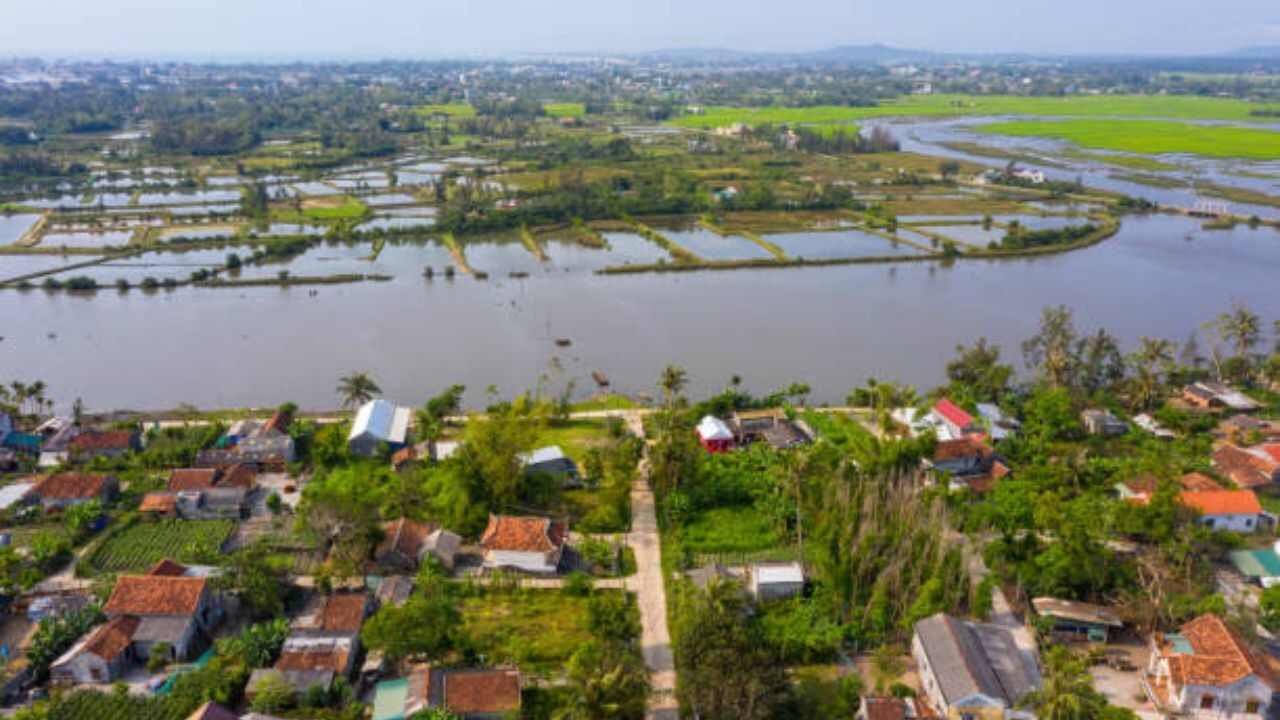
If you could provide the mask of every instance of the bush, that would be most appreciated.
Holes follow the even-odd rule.
[[[146,665],[149,672],[154,673],[158,672],[168,665],[172,648],[169,643],[161,641],[152,646]]]
[[[585,573],[579,572],[573,572],[564,579],[563,589],[565,593],[573,596],[584,597],[591,594],[593,587],[593,581],[591,577]]]

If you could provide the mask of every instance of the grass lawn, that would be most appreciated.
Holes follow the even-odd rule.
[[[545,428],[539,436],[537,446],[541,447],[557,445],[581,468],[587,452],[590,448],[604,446],[608,441],[607,428],[605,419],[591,419],[587,420],[571,420]]]
[[[444,114],[456,118],[471,118],[476,116],[475,108],[468,103],[452,103],[448,104],[440,104],[426,105],[418,107],[417,111],[424,115]]]
[[[546,677],[560,672],[571,655],[592,637],[587,626],[588,598],[572,596],[557,590],[540,590],[527,589],[509,593],[488,593],[462,600],[460,604],[463,632],[473,643],[476,652],[485,656],[489,664],[516,664],[523,671]],[[607,590],[600,590],[596,592],[622,592]]]
[[[585,401],[572,405],[572,412],[580,412],[633,409],[641,406],[636,401],[624,395],[611,394],[597,396]]]
[[[574,117],[579,118],[585,116],[585,106],[581,103],[545,103],[543,106],[546,115],[554,118],[567,117]]]
[[[141,521],[110,536],[86,558],[88,568],[95,572],[142,572],[161,559],[168,558],[183,562],[215,564],[220,556],[220,549],[235,527],[235,522],[228,520],[202,521],[163,520],[158,522]]]
[[[824,125],[850,123],[869,118],[927,116],[1017,115],[1052,116],[1101,117],[1105,116],[1256,121],[1263,120],[1249,114],[1260,107],[1247,101],[1187,96],[1085,96],[1051,97],[948,95],[903,96],[875,107],[818,106],[806,108],[737,108],[718,106],[706,108],[704,114],[683,116],[672,121],[674,125],[691,128],[717,128],[740,122],[750,124],[779,123]]]
[[[751,506],[716,508],[704,511],[684,527],[682,535],[683,544],[693,553],[718,554],[753,553],[777,548],[780,542],[767,517]]]
[[[1208,126],[1183,123],[1145,120],[1063,120],[1059,121],[1018,121],[988,124],[976,129],[980,132],[1021,137],[1044,137],[1062,140],[1084,147],[1152,155],[1157,154],[1180,153],[1222,158],[1238,158],[1269,160],[1280,158],[1280,133],[1264,129],[1227,126]]]

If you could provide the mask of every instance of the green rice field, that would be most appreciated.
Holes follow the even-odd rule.
[[[546,103],[542,106],[547,116],[555,118],[566,117],[574,117],[579,118],[585,116],[585,106],[581,103]]]
[[[672,121],[674,125],[690,128],[717,128],[740,122],[751,124],[838,124],[882,117],[1016,115],[1080,117],[1131,117],[1200,120],[1260,121],[1250,112],[1262,106],[1241,100],[1179,96],[1084,96],[1050,97],[941,95],[905,96],[873,107],[818,106],[805,108],[755,108],[709,107],[701,114],[684,116]]]
[[[1229,126],[1211,126],[1172,122],[1139,120],[1077,120],[1043,121],[1030,120],[988,124],[976,129],[980,132],[1010,136],[1051,138],[1070,142],[1082,147],[1154,155],[1179,153],[1221,158],[1240,158],[1258,160],[1272,160],[1280,158],[1280,133],[1264,129]]]

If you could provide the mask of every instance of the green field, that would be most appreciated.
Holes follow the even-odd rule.
[[[1228,126],[1211,126],[1172,122],[1140,120],[1080,120],[1040,121],[1032,120],[988,124],[975,129],[984,133],[1023,137],[1043,137],[1067,141],[1083,147],[1152,155],[1178,153],[1223,158],[1242,158],[1258,160],[1272,160],[1280,158],[1280,133],[1263,129]]]
[[[416,110],[423,115],[445,114],[457,118],[470,118],[475,117],[476,113],[474,107],[467,103],[451,103],[449,104],[439,104],[419,106]]]
[[[736,506],[710,509],[699,513],[696,518],[685,526],[682,536],[683,545],[692,553],[750,553],[777,548],[780,543],[776,533],[766,516],[752,506]]]
[[[87,558],[88,567],[95,572],[142,572],[162,559],[168,558],[183,562],[214,564],[218,561],[221,547],[236,526],[231,520],[199,521],[163,520],[159,522],[139,522],[112,535]]]
[[[905,96],[873,107],[818,106],[805,108],[750,108],[708,107],[703,114],[682,116],[671,123],[690,128],[717,128],[740,122],[751,124],[812,124],[823,125],[849,123],[868,118],[930,116],[1018,115],[1083,117],[1135,117],[1212,120],[1262,121],[1249,112],[1261,107],[1245,101],[1187,96],[1086,96],[1050,97],[940,95]]]
[[[585,106],[581,103],[546,103],[542,106],[547,116],[558,118],[563,117],[575,117],[579,118],[585,116]]]

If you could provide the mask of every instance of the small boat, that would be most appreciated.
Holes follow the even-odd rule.
[[[603,387],[607,387],[610,385],[610,381],[606,375],[602,372],[597,370],[592,372],[592,377],[598,386]]]
[[[558,338],[554,341],[556,346],[561,347],[568,347],[572,345],[571,339],[567,338]]]

